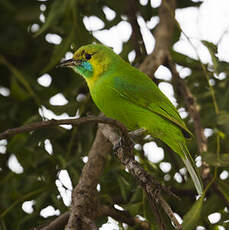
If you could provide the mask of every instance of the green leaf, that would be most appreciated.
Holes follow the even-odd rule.
[[[140,211],[142,207],[142,202],[137,202],[139,203],[136,203],[128,205],[129,206],[125,208],[130,212],[130,213],[132,216],[136,216]]]
[[[183,0],[181,1],[177,1],[177,8],[184,8],[194,6],[192,7],[197,6],[198,6],[202,3],[200,1],[196,1],[194,2],[187,0]]]
[[[196,225],[197,225],[199,220],[201,216],[201,213],[203,204],[203,200],[204,196],[201,196],[193,205],[186,215],[184,216],[184,220],[182,225],[184,229],[185,230],[191,230],[195,229]]]
[[[34,99],[38,106],[39,104],[40,106],[40,101],[38,96],[35,93],[31,87],[29,83],[26,79],[24,75],[25,74],[21,72],[14,66],[3,57],[5,56],[0,55],[0,63],[2,62],[3,64],[7,66],[7,68],[11,71],[13,75],[26,89],[29,93]]]
[[[124,209],[130,212],[131,216],[135,216],[139,214],[139,213],[142,208],[142,202],[139,202],[130,204],[126,205],[122,205],[122,207],[124,207]]]
[[[21,148],[23,148],[26,142],[27,138],[27,134],[25,134],[21,133],[23,134],[19,134],[13,137],[10,141],[7,147],[7,149],[9,152],[16,153],[20,152]]]
[[[229,153],[220,154],[219,159],[216,154],[212,153],[205,153],[203,156],[203,160],[207,162],[209,164],[213,166],[221,167],[225,167],[229,166]]]
[[[70,116],[74,116],[76,113],[79,103],[76,102],[78,101],[74,101],[70,102],[65,105],[61,106],[57,105],[53,105],[47,104],[46,106],[47,108],[52,110],[56,115],[60,115],[64,113],[68,113]]]
[[[39,36],[42,33],[48,29],[51,25],[56,24],[64,13],[67,5],[69,2],[70,1],[55,0],[52,5],[49,13],[45,23],[41,28],[35,35],[35,37]]]
[[[218,59],[215,54],[217,53],[217,46],[214,44],[210,42],[203,40],[202,41],[203,45],[205,45],[205,46],[208,50],[211,56],[211,57],[215,71],[217,69],[218,65]]]
[[[142,196],[143,202],[143,212],[144,216],[147,220],[148,221],[152,224],[151,227],[152,230],[157,229],[159,229],[158,223],[159,224],[156,219],[155,214],[150,204],[150,202],[145,192],[143,192],[143,198]],[[156,206],[156,201],[155,204]]]
[[[130,184],[124,179],[126,178],[120,177],[118,178],[118,182],[121,192],[121,194],[124,200],[128,200],[127,199],[128,194],[127,196],[128,192],[128,191],[130,188]]]
[[[13,97],[18,100],[23,101],[29,98],[30,96],[22,86],[21,88],[21,86],[16,78],[12,77],[11,80],[11,85],[10,90],[11,88],[11,93],[12,97]]]
[[[223,126],[224,129],[227,134],[229,134],[229,113],[228,113],[225,111],[221,111],[217,118],[217,124],[221,126]]]
[[[209,52],[213,53],[214,54],[218,53],[217,52],[217,45],[215,45],[215,44],[205,40],[200,41],[204,44],[202,45],[204,45],[208,48]]]
[[[229,203],[229,185],[225,182],[220,180],[217,182],[218,188],[218,189],[222,192],[224,196],[228,201]]]
[[[44,187],[40,188],[36,190],[30,192],[26,194],[25,194],[11,204],[10,207],[9,207],[2,212],[0,214],[0,219],[4,217],[7,213],[11,211],[14,207],[20,203],[21,203],[26,200],[30,199],[36,195],[41,193],[45,191],[46,189],[47,191],[47,187]]]
[[[142,199],[142,192],[143,192],[141,187],[139,186],[138,185],[134,192],[130,200],[130,203],[133,203],[138,201]]]
[[[192,71],[194,70],[201,71],[201,67],[200,62],[185,55],[180,53],[173,50],[171,50],[171,54],[172,58],[177,64],[188,67],[192,69]]]
[[[61,44],[56,46],[51,57],[51,59],[47,66],[46,66],[42,72],[42,73],[46,73],[47,72],[55,66],[56,66],[60,59],[64,57],[64,55],[70,47],[70,46],[74,39],[75,31],[76,30],[72,29],[70,34],[65,38],[62,40]]]
[[[221,61],[220,61],[217,66],[216,72],[218,73],[225,72],[228,74],[229,72],[229,64],[227,62]]]
[[[28,21],[35,20],[39,17],[40,13],[39,5],[37,4],[36,6],[32,5],[29,5],[29,6],[22,9],[15,11],[17,12],[16,16],[19,22],[20,21]]]

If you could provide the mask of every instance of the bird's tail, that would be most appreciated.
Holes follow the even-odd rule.
[[[203,186],[202,181],[198,173],[197,168],[194,161],[191,156],[189,151],[186,145],[184,144],[183,144],[180,146],[183,153],[182,159],[191,177],[197,191],[199,195],[202,195],[203,191]]]

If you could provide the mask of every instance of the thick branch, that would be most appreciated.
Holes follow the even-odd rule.
[[[136,217],[132,217],[129,213],[128,211],[122,211],[118,210],[113,207],[106,205],[99,204],[98,210],[99,208],[100,212],[98,214],[98,217],[105,216],[109,216],[118,221],[124,223],[128,224],[130,226],[135,226],[136,228],[136,230],[150,230],[150,225],[147,221],[143,221]],[[63,230],[68,221],[69,217],[69,212],[65,212],[52,221],[47,225],[44,227],[37,227],[38,230]],[[100,213],[101,216],[99,216]]]
[[[168,6],[174,13],[175,7],[175,0],[163,0],[159,10],[159,15],[160,21],[156,28],[154,33],[155,41],[156,41],[154,51],[152,54],[145,58],[139,69],[153,79],[154,79],[154,73],[160,65],[162,65],[166,63],[168,58],[171,41],[173,33],[174,21],[173,19],[174,15],[172,15],[169,11]]]
[[[72,200],[71,211],[67,227],[67,230],[84,230],[95,229],[95,224],[94,226],[91,220],[95,220],[97,216],[101,216],[101,211],[99,208],[99,202],[97,196],[97,192],[96,187],[103,170],[108,152],[111,150],[111,145],[102,134],[100,129],[98,129],[95,140],[91,149],[88,155],[88,161],[84,167],[79,181],[72,194]]]

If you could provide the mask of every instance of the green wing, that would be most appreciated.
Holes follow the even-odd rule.
[[[129,101],[139,106],[149,110],[169,120],[181,128],[183,133],[186,138],[192,136],[191,132],[187,128],[176,109],[166,96],[162,93],[151,79],[144,74],[137,70],[133,68],[133,69],[130,73],[120,76],[115,76],[111,78],[113,82],[109,85],[114,85],[114,90],[118,92],[122,97]]]

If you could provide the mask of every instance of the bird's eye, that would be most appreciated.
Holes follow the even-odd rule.
[[[89,60],[91,59],[91,55],[86,53],[85,56],[86,59]]]

